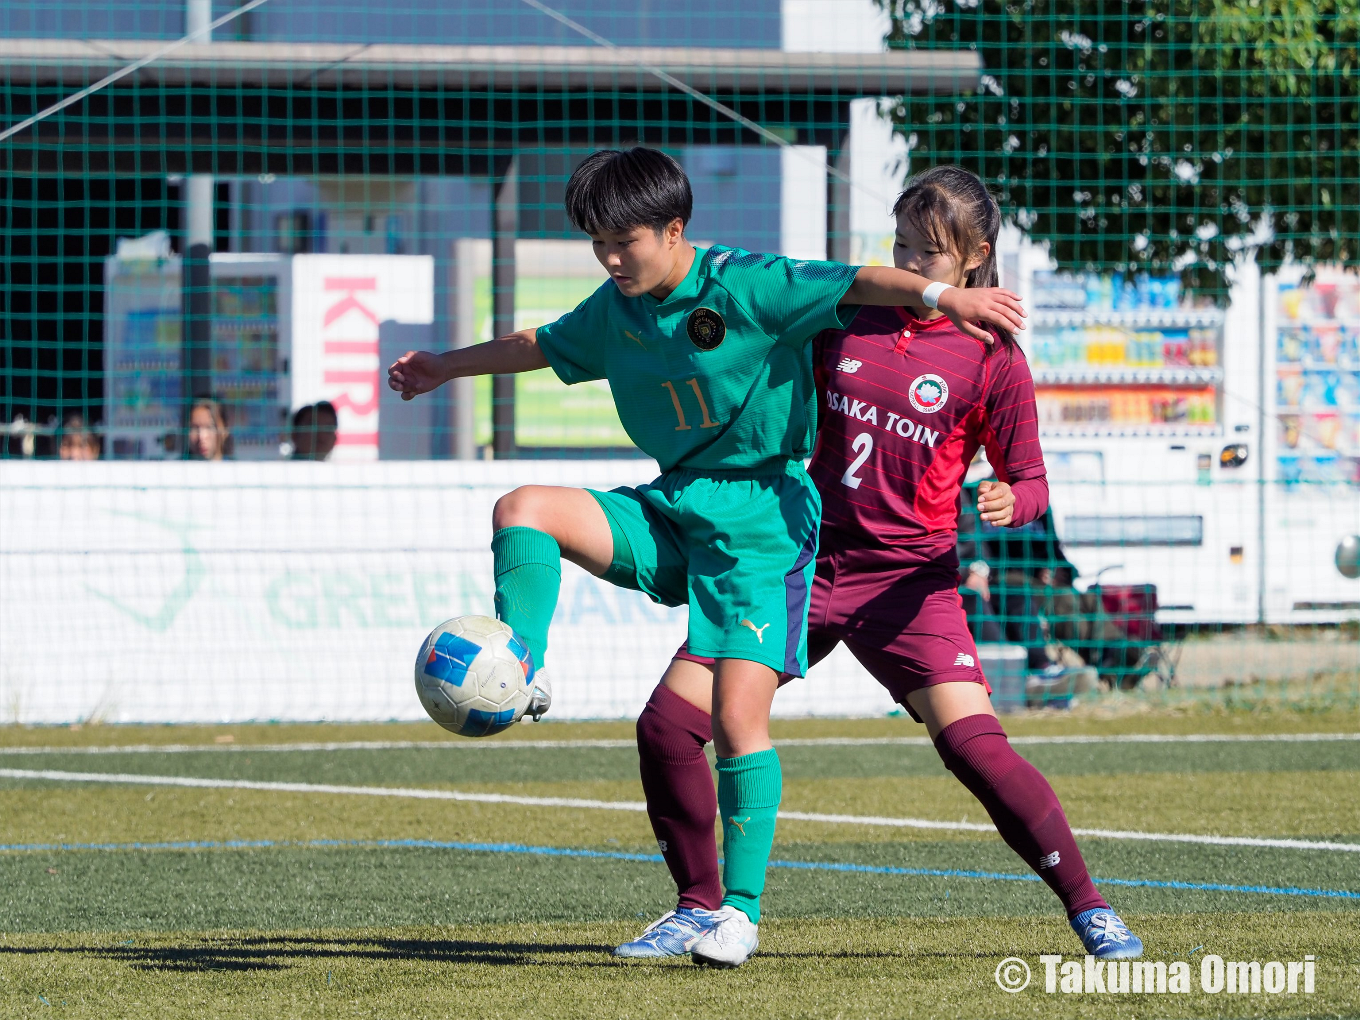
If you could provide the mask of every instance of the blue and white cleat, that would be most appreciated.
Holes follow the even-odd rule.
[[[1143,950],[1143,944],[1114,912],[1107,908],[1098,908],[1085,911],[1070,919],[1071,926],[1080,939],[1087,953],[1104,960],[1129,960],[1141,957]]]
[[[725,905],[716,913],[714,926],[692,948],[691,953],[694,963],[713,967],[730,968],[742,965],[758,947],[758,925],[752,922],[744,912],[734,906]]]
[[[640,937],[615,947],[613,956],[623,958],[662,958],[687,955],[695,944],[713,928],[718,918],[718,912],[697,908],[679,908],[665,914],[646,928]]]

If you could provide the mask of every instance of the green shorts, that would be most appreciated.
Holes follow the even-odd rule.
[[[639,590],[663,605],[689,607],[688,650],[696,656],[751,660],[796,677],[805,674],[808,602],[815,564],[821,499],[801,463],[792,462],[770,473],[708,472],[674,469],[646,485],[603,492],[589,490],[605,511],[614,541],[613,563],[604,578],[619,586]]]

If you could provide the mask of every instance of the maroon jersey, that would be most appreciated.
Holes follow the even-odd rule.
[[[835,552],[841,567],[878,572],[928,564],[957,568],[956,541],[961,489],[969,464],[982,447],[999,480],[1011,483],[1015,497],[1013,527],[1037,519],[1047,507],[1048,489],[1038,435],[1033,379],[1019,346],[987,346],[959,330],[945,317],[921,322],[904,309],[865,306],[846,330],[825,331],[814,346],[814,370],[821,403],[819,437],[808,469],[823,499],[822,554]]]

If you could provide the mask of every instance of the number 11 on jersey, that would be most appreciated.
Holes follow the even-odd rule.
[[[699,427],[705,429],[718,427],[719,423],[712,420],[696,376],[684,382],[692,389],[697,399],[702,419]],[[670,380],[660,384],[668,390],[677,416],[678,423],[674,430],[679,431],[689,430],[693,427],[687,423],[679,394]]]

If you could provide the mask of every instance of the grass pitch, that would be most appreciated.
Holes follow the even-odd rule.
[[[487,742],[458,741],[430,726],[88,727],[82,730],[0,729],[0,768],[133,775],[120,785],[0,777],[0,1015],[147,1016],[714,1016],[1263,1016],[1360,1015],[1360,853],[1340,851],[1079,836],[1089,866],[1108,898],[1147,943],[1147,960],[1192,962],[1191,995],[1045,994],[1039,954],[1080,952],[1052,896],[993,834],[966,831],[782,820],[770,872],[760,954],[738,972],[707,973],[683,961],[617,963],[607,952],[674,902],[642,812],[422,800],[297,791],[143,785],[136,777],[420,788],[608,801],[641,801],[630,724],[538,724]],[[1360,741],[1017,744],[1051,779],[1075,827],[1360,844]],[[986,816],[926,746],[878,743],[783,746],[787,810],[980,823]],[[1006,720],[1012,735],[1360,733],[1355,712],[1036,717]],[[1198,961],[1211,952],[1230,960],[1317,960],[1314,995],[1201,993]],[[902,719],[780,723],[775,739],[922,737],[923,729]],[[1021,994],[1000,992],[993,971],[1008,956],[1026,959],[1036,978]],[[335,741],[434,742],[434,746],[282,750],[278,746]],[[532,738],[547,746],[493,746]]]

